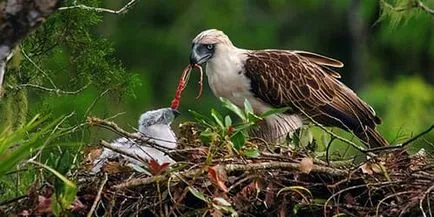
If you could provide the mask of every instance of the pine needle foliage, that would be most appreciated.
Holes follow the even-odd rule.
[[[420,0],[380,0],[380,10],[381,14],[379,20],[386,20],[390,21],[390,27],[396,27],[401,24],[405,24],[409,20],[418,16],[422,15],[431,14],[433,11],[428,7],[434,3],[429,0],[428,1]]]

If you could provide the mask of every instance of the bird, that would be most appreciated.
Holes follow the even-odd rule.
[[[150,143],[154,143],[160,147],[169,150],[177,148],[177,138],[171,127],[171,124],[176,117],[180,114],[176,109],[168,108],[162,108],[155,110],[147,111],[140,116],[138,123],[138,132],[134,133],[134,135],[142,138]],[[118,149],[131,155],[136,156],[139,160],[123,155],[108,148],[104,147],[100,156],[93,161],[93,165],[91,171],[93,173],[99,173],[107,160],[119,158],[126,161],[130,164],[138,166],[144,166],[144,161],[154,160],[161,164],[165,163],[174,164],[174,160],[168,156],[162,151],[145,143],[141,143],[132,139],[123,137],[115,140],[109,145],[115,149]]]
[[[268,117],[260,124],[258,130],[253,130],[253,135],[260,137],[268,141],[280,141],[300,128],[306,123],[313,122],[326,127],[337,127],[353,133],[369,148],[384,146],[389,144],[376,129],[377,125],[381,124],[381,120],[376,114],[373,108],[356,95],[357,94],[339,80],[341,76],[335,69],[343,67],[343,62],[318,54],[306,51],[270,49],[258,50],[249,50],[236,47],[224,32],[216,29],[209,29],[199,33],[192,41],[192,46],[190,54],[190,64],[206,64],[206,73],[209,85],[215,96],[225,98],[240,107],[244,107],[244,101],[249,100],[255,113],[259,114],[275,108],[289,108],[286,112]]]

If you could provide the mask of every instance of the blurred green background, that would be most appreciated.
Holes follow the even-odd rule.
[[[75,9],[59,11],[41,28],[24,42],[8,70],[5,102],[0,107],[3,127],[17,127],[38,113],[49,114],[54,117],[75,112],[74,116],[68,120],[70,125],[84,122],[87,115],[109,117],[121,112],[125,112],[114,120],[129,129],[135,126],[140,114],[149,109],[169,106],[177,85],[177,81],[188,61],[192,39],[202,30],[216,28],[224,31],[238,47],[252,49],[276,48],[312,51],[338,59],[346,64],[340,71],[343,82],[353,89],[374,108],[384,122],[378,129],[391,141],[402,141],[430,126],[434,121],[434,16],[422,11],[414,10],[400,12],[382,11],[379,0],[304,0],[296,1],[274,0],[211,0],[207,1],[175,0],[147,0],[138,2],[126,14],[118,15]],[[221,110],[220,104],[205,83],[203,96],[196,101],[198,72],[194,75],[183,96],[180,109],[184,116],[180,121],[190,119],[187,109],[206,113],[213,107]],[[86,130],[70,136],[75,140],[90,142],[112,134],[105,131]],[[117,9],[126,4],[128,0],[88,0],[78,2],[86,5]],[[48,88],[72,91],[79,89],[89,83],[89,87],[77,94],[58,94],[28,87],[22,84],[36,84]],[[432,144],[434,138],[432,134],[418,143]],[[74,1],[68,0],[63,5],[71,5]],[[434,1],[428,0],[427,5],[434,6]]]

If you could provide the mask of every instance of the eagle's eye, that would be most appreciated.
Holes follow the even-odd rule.
[[[208,50],[212,50],[214,47],[214,45],[213,44],[209,44],[206,46]]]

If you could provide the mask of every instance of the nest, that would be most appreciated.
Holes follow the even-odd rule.
[[[181,125],[178,149],[167,153],[179,163],[171,167],[150,162],[145,173],[136,171],[117,162],[106,163],[104,172],[96,176],[89,175],[86,171],[77,171],[73,176],[77,181],[78,190],[75,207],[68,211],[82,216],[89,213],[95,216],[309,216],[332,216],[343,214],[350,216],[432,216],[434,200],[432,196],[434,188],[434,166],[423,153],[410,156],[405,149],[384,150],[381,154],[361,164],[354,164],[350,162],[333,162],[327,163],[289,149],[281,148],[271,151],[267,144],[253,139],[247,142],[260,150],[260,156],[248,158],[233,152],[222,142],[203,145],[199,137],[200,131],[193,122]],[[16,213],[22,213],[23,209],[36,211],[41,202],[35,198],[29,197],[16,206]],[[35,190],[32,194],[50,198],[47,188]]]

